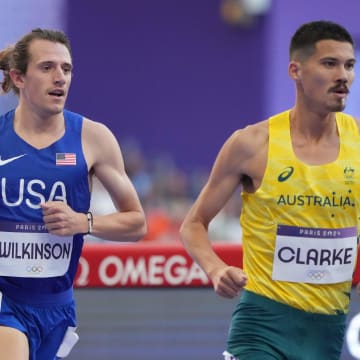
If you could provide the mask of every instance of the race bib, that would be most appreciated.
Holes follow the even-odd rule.
[[[355,264],[357,252],[357,231],[356,227],[337,229],[327,229],[309,228],[279,225],[277,231],[274,256],[272,278],[279,281],[313,283],[316,284],[330,284],[348,281],[352,280]]]
[[[6,276],[36,278],[45,278],[65,275],[69,267],[72,252],[73,240],[72,236],[65,237],[53,235],[48,233],[43,224],[31,223],[22,223],[6,222],[2,221],[0,224],[0,276]]]

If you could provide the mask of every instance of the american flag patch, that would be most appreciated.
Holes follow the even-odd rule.
[[[76,154],[74,153],[56,153],[56,164],[57,166],[76,165]]]

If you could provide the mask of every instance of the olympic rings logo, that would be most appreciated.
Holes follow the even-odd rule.
[[[26,271],[29,273],[38,274],[44,271],[43,267],[41,265],[37,266],[33,265],[32,266],[28,266],[26,267]]]
[[[307,276],[312,280],[321,280],[327,275],[328,271],[316,270],[310,270],[307,272]]]

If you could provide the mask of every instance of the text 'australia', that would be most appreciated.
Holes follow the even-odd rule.
[[[347,207],[354,206],[353,202],[349,196],[335,196],[337,195],[329,196],[305,195],[291,195],[287,194],[287,195],[281,194],[278,199],[277,202],[278,205],[301,206],[307,206],[330,207]]]

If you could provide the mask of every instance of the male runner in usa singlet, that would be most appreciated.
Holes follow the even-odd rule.
[[[327,21],[315,21],[302,25],[292,37],[290,47],[289,77],[295,82],[296,94],[295,105],[290,109],[233,133],[219,152],[208,181],[184,221],[181,230],[182,241],[188,251],[210,277],[216,293],[232,299],[243,289],[239,302],[233,314],[224,358],[246,360],[288,359],[299,360],[338,360],[341,354],[353,275],[356,259],[360,212],[360,151],[359,120],[343,113],[350,87],[353,81],[355,60],[353,39],[346,29],[335,23]],[[243,269],[225,264],[211,248],[207,230],[210,222],[225,204],[238,186],[241,186],[243,206],[240,219],[243,236]]]
[[[144,235],[146,228],[144,213],[135,190],[126,173],[120,148],[114,136],[106,126],[64,109],[72,77],[72,59],[69,41],[63,32],[44,29],[34,29],[15,44],[0,52],[0,68],[3,72],[2,92],[15,91],[19,100],[17,107],[0,117],[0,349],[0,360],[50,360],[66,357],[77,340],[75,307],[73,297],[73,282],[82,248],[84,233],[115,241],[136,241]],[[103,216],[93,216],[89,211],[92,176],[96,176],[109,192],[118,211]]]

